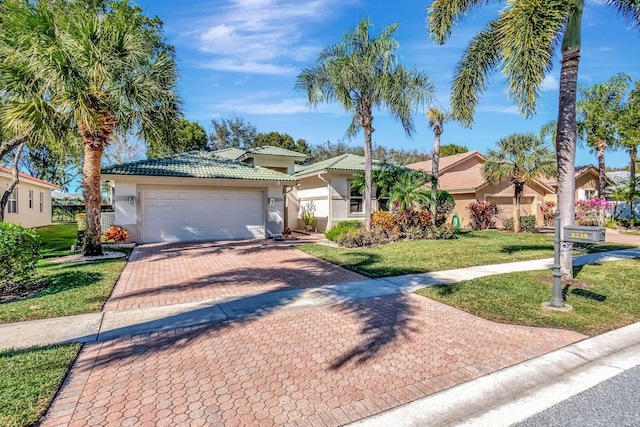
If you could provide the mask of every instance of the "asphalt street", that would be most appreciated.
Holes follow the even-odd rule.
[[[545,410],[513,426],[519,427],[550,427],[554,426],[573,427],[635,427],[640,426],[640,364],[589,389]]]

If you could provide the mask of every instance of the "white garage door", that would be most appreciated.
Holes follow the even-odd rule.
[[[202,190],[194,191],[174,190],[145,190],[143,194],[143,239],[145,243],[158,242],[180,242],[264,238],[263,196],[261,192],[237,192],[226,190]]]

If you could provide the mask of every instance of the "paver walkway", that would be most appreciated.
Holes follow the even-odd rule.
[[[74,425],[228,425],[340,425],[369,416],[584,339],[583,335],[567,331],[496,324],[414,294],[407,293],[300,309],[261,313],[238,320],[151,333],[86,344],[41,426]],[[308,256],[291,248],[260,243],[240,244],[152,245],[137,248],[107,306],[109,310],[197,299],[205,295],[253,295],[268,290],[294,288],[361,279],[359,275]],[[262,274],[241,273],[250,268],[261,270]]]

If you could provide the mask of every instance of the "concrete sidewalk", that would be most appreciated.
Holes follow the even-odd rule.
[[[245,319],[278,311],[315,307],[411,292],[424,287],[457,282],[492,275],[521,271],[547,269],[552,267],[552,259],[535,260],[491,265],[343,283],[312,288],[292,289],[239,297],[222,297],[187,303],[79,315],[0,325],[0,350],[26,348],[38,345],[46,345],[67,342],[86,342],[103,341],[126,336],[156,332],[233,320]],[[640,257],[640,249],[623,250],[582,255],[574,257],[574,266]]]

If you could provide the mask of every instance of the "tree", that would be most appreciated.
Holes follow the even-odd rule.
[[[440,139],[444,129],[444,124],[452,118],[451,112],[442,110],[432,106],[428,111],[427,117],[429,120],[429,127],[433,130],[434,136],[434,144],[432,154],[432,170],[431,174],[432,178],[432,189],[437,191],[438,187],[439,166],[440,150]]]
[[[204,128],[198,122],[191,122],[184,118],[180,118],[177,122],[175,129],[175,139],[171,144],[161,140],[160,143],[150,143],[147,147],[147,158],[153,158],[160,157],[183,152],[192,151],[203,150],[207,149],[208,137]]]
[[[520,213],[520,203],[525,184],[530,184],[541,177],[554,175],[556,168],[554,156],[543,141],[530,132],[524,134],[513,134],[500,140],[497,144],[497,149],[488,150],[487,159],[483,166],[482,172],[486,181],[493,185],[509,180],[514,188],[513,203],[514,209],[514,232],[518,234],[521,230]]]
[[[255,146],[270,146],[282,148],[298,152],[305,154],[309,154],[310,149],[307,143],[304,139],[299,139],[294,141],[293,137],[288,134],[283,134],[273,131],[268,133],[258,133],[258,134],[255,140]]]
[[[306,92],[309,106],[316,106],[321,102],[338,102],[344,109],[352,114],[352,121],[346,134],[353,137],[361,128],[364,133],[365,180],[364,210],[366,230],[370,230],[371,218],[371,192],[373,109],[384,107],[389,110],[393,118],[400,121],[407,135],[411,135],[414,130],[412,117],[413,109],[431,98],[433,87],[425,73],[410,69],[398,63],[398,42],[391,37],[400,23],[397,23],[387,27],[375,37],[370,34],[371,20],[365,16],[355,28],[344,36],[342,42],[325,48],[320,54],[314,67],[306,68],[297,76],[295,89]]]
[[[235,117],[231,119],[212,119],[212,131],[209,136],[209,146],[211,150],[217,150],[227,148],[232,148],[247,149],[255,146],[255,142],[258,134],[255,126],[240,117]]]
[[[628,75],[622,73],[612,77],[608,82],[599,83],[589,87],[580,86],[578,95],[577,108],[579,125],[577,125],[578,134],[596,153],[598,161],[599,177],[599,189],[598,194],[603,197],[607,181],[605,162],[605,149],[615,145],[616,137],[616,122],[621,110],[623,101],[630,79]]]
[[[32,138],[39,133],[53,135],[58,129],[73,129],[80,135],[84,149],[83,182],[87,227],[83,250],[84,255],[101,255],[100,206],[101,202],[100,171],[103,153],[115,130],[135,130],[146,142],[171,140],[180,102],[176,92],[177,74],[173,49],[165,41],[160,20],[144,16],[141,9],[125,0],[60,0],[27,2],[20,0],[7,0],[0,3],[0,87],[4,89],[2,122],[12,135],[28,135],[29,139],[41,144],[54,138]]]
[[[562,55],[560,77],[558,121],[556,143],[556,153],[558,172],[558,207],[561,213],[562,227],[573,223],[575,212],[576,96],[581,40],[581,25],[584,0],[550,0],[546,1],[509,1],[496,19],[491,22],[471,40],[454,72],[451,101],[454,117],[466,126],[472,126],[474,112],[479,100],[479,95],[486,90],[489,77],[495,69],[501,68],[507,80],[509,95],[525,117],[530,117],[535,111],[544,77],[551,70],[554,54],[559,42]],[[428,26],[432,39],[443,44],[450,35],[454,25],[468,13],[477,10],[488,2],[479,0],[454,1],[446,0],[434,0],[428,9]],[[620,0],[608,0],[607,4],[615,8],[636,27],[640,26],[640,17],[636,1]],[[563,276],[572,278],[572,244],[564,244],[561,253],[561,268]]]
[[[425,171],[405,168],[386,163],[382,163],[372,171],[372,183],[376,188],[376,197],[379,201],[383,198],[387,198],[391,196],[392,189],[396,183],[402,180],[414,182],[420,181],[424,184],[430,181],[431,177]],[[365,185],[365,180],[364,173],[359,172],[354,174],[352,182],[352,186],[362,194],[364,193]],[[405,178],[405,175],[410,175],[412,178]]]
[[[440,146],[440,156],[443,157],[449,156],[466,153],[469,151],[467,147],[454,144],[446,144]]]
[[[115,131],[108,146],[105,148],[103,160],[103,164],[108,166],[130,162],[141,159],[143,157],[144,147],[144,143],[131,132],[123,132]]]
[[[25,171],[30,175],[36,178],[59,185],[62,189],[66,189],[72,181],[77,178],[81,169],[81,158],[82,148],[78,140],[59,148],[64,149],[62,152],[52,148],[52,145],[44,145],[40,147],[31,148],[26,145],[24,152],[20,157],[19,166],[21,170]]]
[[[629,167],[630,176],[628,188],[629,190],[629,203],[631,210],[632,220],[635,220],[635,216],[634,201],[637,196],[636,164],[640,161],[638,157],[638,147],[640,144],[640,81],[636,81],[633,90],[630,91],[627,101],[619,117],[618,124],[618,131],[620,138],[620,145],[626,149],[629,155],[630,160]]]
[[[436,190],[431,190],[424,187],[430,181],[430,177],[423,174],[405,173],[398,176],[398,178],[391,188],[389,198],[389,205],[395,205],[400,212],[412,210],[417,207],[430,207],[436,205]],[[436,217],[432,216],[433,220]]]

